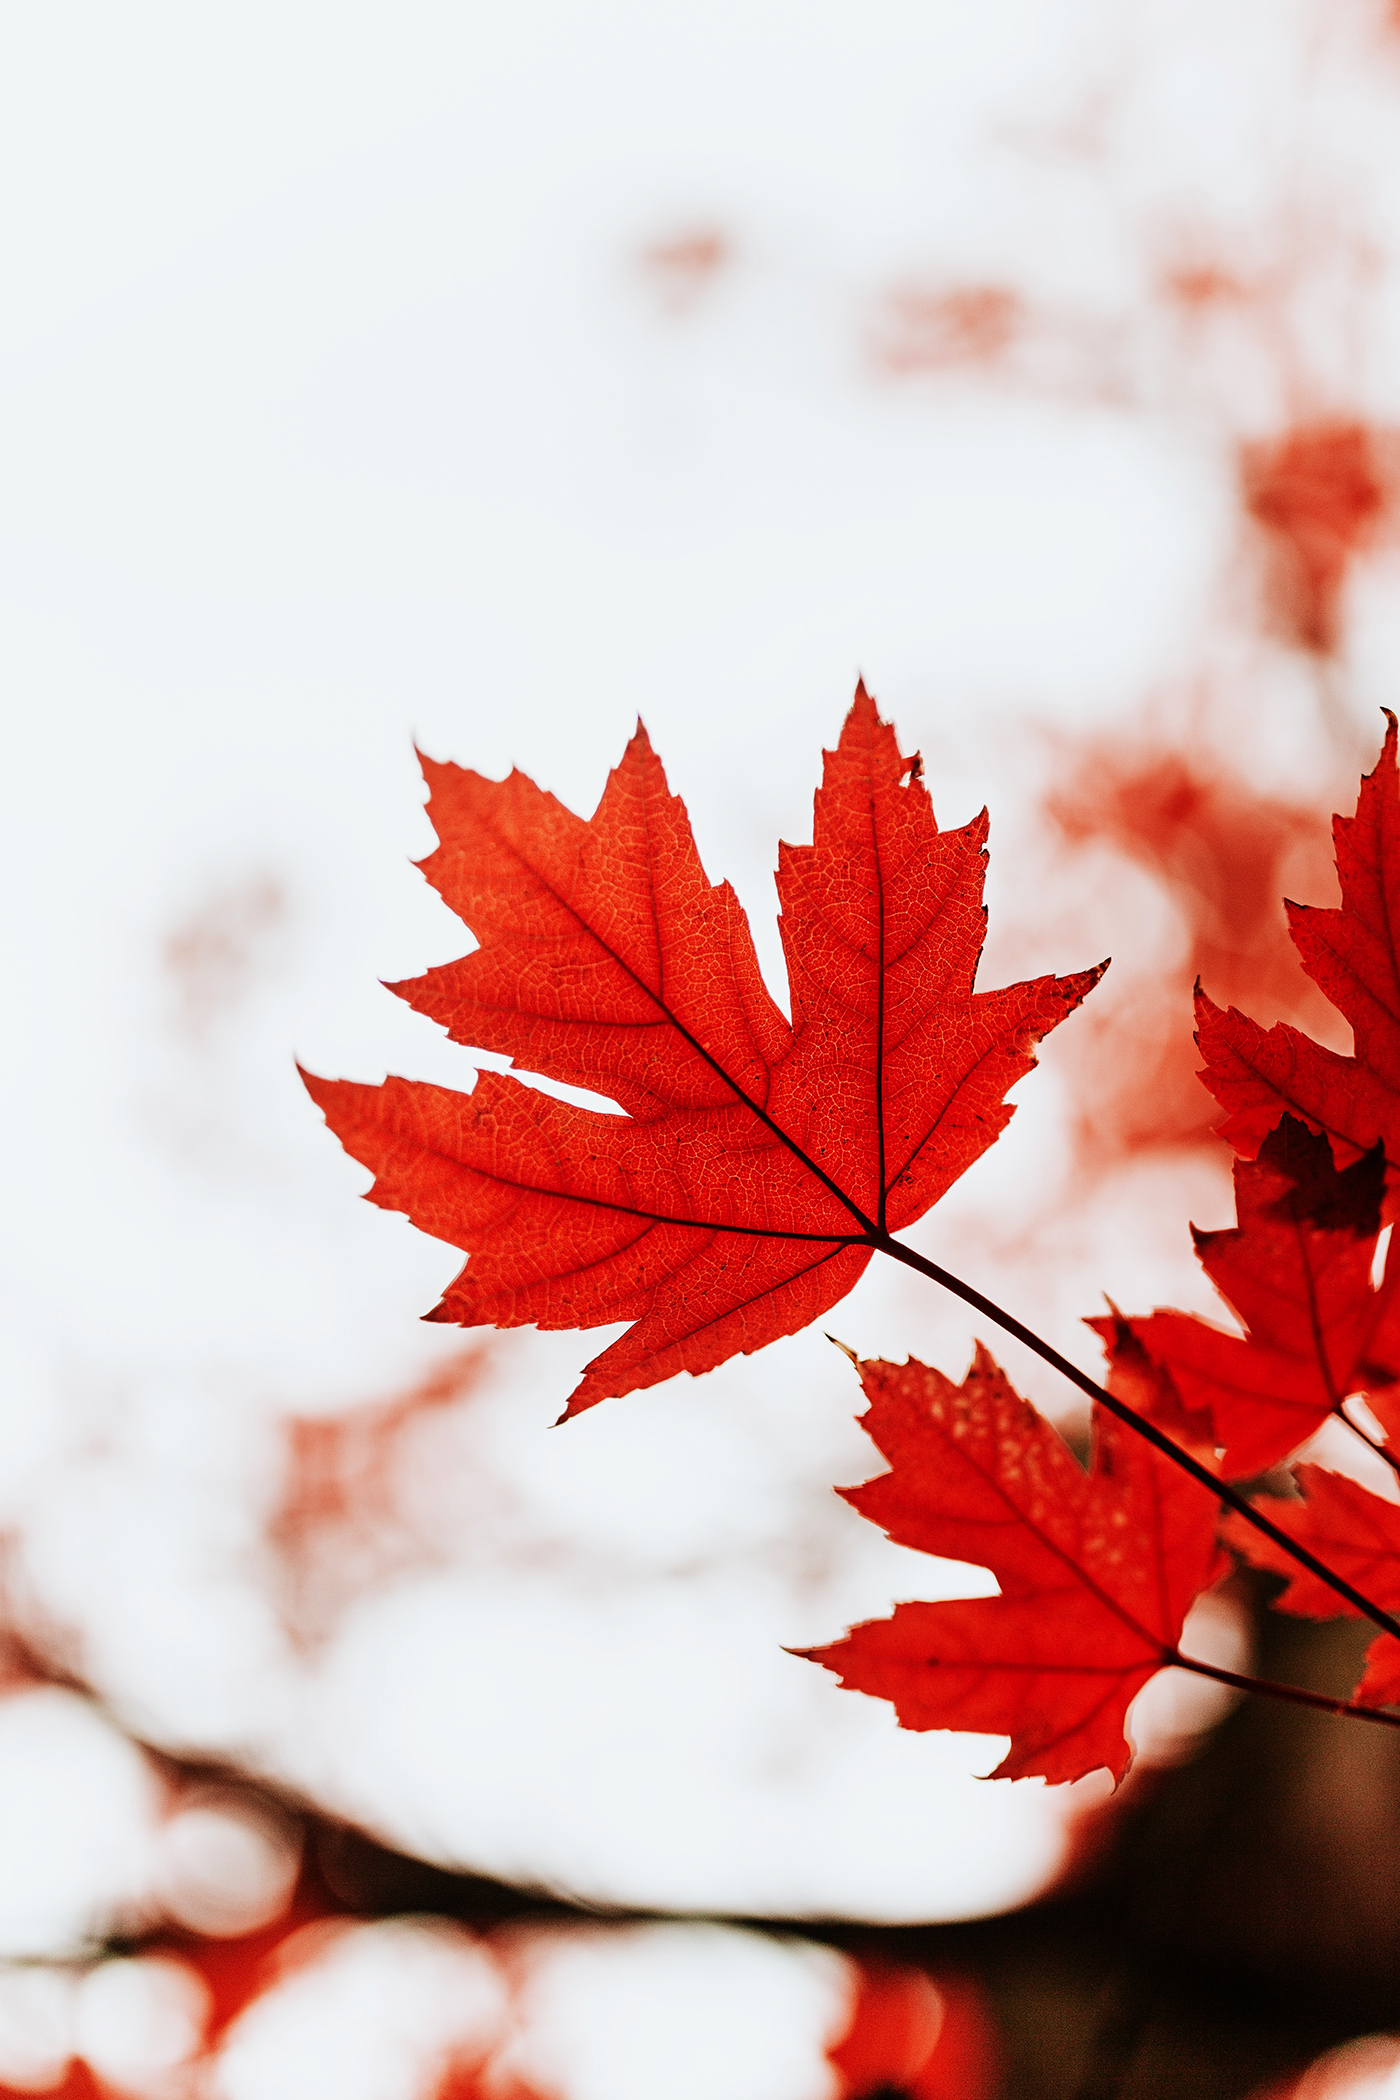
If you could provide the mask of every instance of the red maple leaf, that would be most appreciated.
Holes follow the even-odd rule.
[[[1351,1394],[1391,1385],[1400,1371],[1400,1261],[1388,1265],[1380,1289],[1372,1287],[1385,1169],[1379,1147],[1338,1172],[1327,1140],[1288,1115],[1261,1145],[1257,1161],[1234,1165],[1238,1227],[1193,1235],[1200,1262],[1247,1329],[1246,1337],[1232,1335],[1195,1316],[1162,1309],[1129,1325],[1153,1360],[1167,1371],[1185,1407],[1209,1415],[1227,1478],[1258,1474],[1298,1447]]]
[[[1382,1141],[1388,1161],[1400,1161],[1400,875],[1400,781],[1397,777],[1397,719],[1387,711],[1388,729],[1377,767],[1362,780],[1355,818],[1335,817],[1333,827],[1342,897],[1340,909],[1286,905],[1291,935],[1309,975],[1353,1027],[1355,1056],[1342,1057],[1284,1022],[1266,1030],[1233,1007],[1223,1011],[1197,989],[1198,1042],[1207,1062],[1201,1076],[1229,1115],[1220,1130],[1244,1156],[1252,1157],[1285,1110],[1329,1137],[1339,1164],[1346,1165]],[[1396,1190],[1391,1188],[1388,1216],[1396,1210]]]
[[[962,1386],[920,1363],[860,1365],[869,1407],[861,1421],[892,1470],[842,1495],[900,1545],[990,1568],[1001,1588],[1000,1597],[899,1604],[890,1618],[859,1625],[836,1644],[804,1652],[840,1677],[844,1686],[892,1701],[902,1727],[1010,1735],[1012,1746],[993,1776],[1070,1780],[1105,1765],[1119,1781],[1132,1759],[1124,1721],[1133,1697],[1158,1670],[1180,1660],[1177,1644],[1189,1605],[1215,1580],[1224,1562],[1215,1541],[1215,1507],[1199,1487],[1105,1412],[1095,1413],[1093,1468],[1086,1474],[1055,1430],[1022,1399],[980,1345]]]
[[[1198,1461],[1214,1469],[1217,1461],[1217,1439],[1210,1412],[1187,1406],[1168,1369],[1151,1356],[1136,1331],[1144,1322],[1126,1318],[1110,1300],[1111,1315],[1087,1319],[1084,1323],[1101,1336],[1108,1362],[1106,1390],[1153,1424]]]
[[[591,820],[583,821],[517,771],[502,783],[424,760],[439,848],[422,864],[428,879],[477,936],[476,951],[393,989],[463,1043],[510,1056],[532,1072],[609,1097],[625,1112],[616,1116],[557,1099],[508,1075],[482,1073],[470,1095],[392,1078],[380,1087],[306,1079],[344,1147],[376,1175],[370,1198],[471,1255],[430,1319],[575,1329],[628,1320],[629,1331],[591,1363],[567,1410],[714,1365],[804,1327],[852,1288],[875,1248],[922,1215],[999,1135],[1012,1113],[1003,1095],[1034,1064],[1033,1046],[1084,998],[1099,969],[978,994],[972,987],[984,935],[985,813],[960,830],[939,831],[917,761],[904,761],[862,684],[816,795],[813,845],[781,848],[778,883],[792,1010],[790,1025],[763,986],[747,921],[729,884],[708,884],[685,816],[640,725]]]
[[[1394,1612],[1400,1605],[1400,1506],[1377,1496],[1352,1479],[1311,1464],[1301,1464],[1294,1472],[1303,1500],[1257,1497],[1257,1505],[1280,1529],[1316,1554],[1381,1607]],[[1313,1620],[1360,1616],[1355,1609],[1275,1543],[1231,1511],[1220,1528],[1223,1541],[1250,1564],[1289,1577],[1288,1587],[1274,1602],[1273,1608]],[[1400,1641],[1384,1632],[1368,1647],[1363,1675],[1351,1697],[1368,1707],[1400,1704]]]

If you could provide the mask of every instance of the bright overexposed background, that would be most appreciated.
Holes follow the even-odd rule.
[[[460,1258],[372,1208],[293,1071],[470,1084],[471,1060],[382,989],[467,944],[410,864],[432,846],[412,745],[498,776],[515,763],[586,812],[640,712],[690,808],[708,870],[737,880],[776,985],[775,841],[806,836],[819,765],[862,671],[952,823],[992,806],[992,939],[984,979],[1179,955],[1172,901],[1120,855],[1054,857],[1038,803],[1044,770],[1087,739],[1172,723],[1272,794],[1330,804],[1373,748],[1400,631],[1400,569],[1379,539],[1348,574],[1344,644],[1308,652],[1266,621],[1239,489],[1239,449],[1312,415],[1400,422],[1400,34],[1365,0],[920,0],[354,5],[36,7],[11,14],[0,69],[0,596],[3,600],[8,1050],[0,1493],[10,1611],[145,1742],[244,1764],[430,1858],[599,1898],[671,1909],[936,1919],[1009,1906],[1055,1871],[1077,1790],[986,1782],[997,1740],[913,1735],[791,1654],[905,1598],[985,1590],[986,1578],[887,1546],[829,1492],[871,1471],[850,1368],[819,1332],[548,1429],[600,1335],[473,1337],[418,1325]],[[1082,1171],[1069,1136],[1073,1020],[1001,1144],[913,1237],[1093,1368],[1100,1298],[1212,1308],[1185,1229],[1229,1218],[1225,1162],[1196,1145]],[[0,1816],[17,1801],[8,1952],[61,1944],[141,1874],[120,1850],[149,1814],[119,1742],[53,1692],[0,1716]],[[873,1271],[828,1324],[862,1354],[919,1353],[960,1374],[975,1324],[912,1278]],[[309,1417],[380,1424],[349,1498],[306,1515],[287,1484]],[[68,1771],[107,1848],[64,1834],[53,1774]],[[1067,1410],[1051,1374],[986,1336],[1047,1410]],[[45,1861],[70,1838],[102,1885],[55,1882]]]

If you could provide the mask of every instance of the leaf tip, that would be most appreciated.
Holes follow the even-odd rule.
[[[334,1083],[321,1078],[302,1065],[299,1059],[294,1059],[294,1066],[298,1077],[313,1101],[325,1116],[327,1110],[326,1090]]]

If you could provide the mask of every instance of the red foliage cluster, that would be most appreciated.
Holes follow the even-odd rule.
[[[1253,374],[1246,400],[1257,401],[1260,383],[1293,401],[1295,421],[1236,443],[1234,462],[1239,502],[1263,558],[1263,616],[1268,627],[1287,644],[1321,660],[1340,654],[1346,586],[1357,559],[1375,547],[1394,523],[1400,479],[1400,431],[1317,406],[1329,390],[1298,330],[1298,307],[1336,298],[1300,282],[1304,269],[1337,270],[1339,239],[1284,220],[1277,230],[1276,253],[1257,256],[1243,269],[1182,228],[1178,251],[1155,272],[1155,308],[1186,335],[1174,350],[1152,339],[1150,307],[1138,320],[1085,308],[1049,308],[1010,282],[898,282],[882,296],[868,346],[875,370],[893,379],[975,372],[1058,398],[1138,399],[1165,382],[1175,402],[1196,398],[1202,385],[1221,387],[1224,415],[1239,428],[1240,357]],[[1352,274],[1365,280],[1369,258],[1359,249],[1349,258]]]
[[[1393,1268],[1373,1286],[1400,1088],[1400,1013],[1392,927],[1400,913],[1400,791],[1393,720],[1378,767],[1363,784],[1356,819],[1336,821],[1341,909],[1290,908],[1294,938],[1308,970],[1354,1023],[1358,1056],[1345,1060],[1283,1025],[1269,1032],[1200,998],[1207,1085],[1233,1113],[1237,1144],[1257,1146],[1257,1158],[1236,1164],[1238,1227],[1195,1236],[1202,1264],[1247,1325],[1240,1337],[1178,1312],[1094,1322],[1109,1344],[1114,1391],[1224,1477],[1254,1475],[1297,1449],[1330,1415],[1373,1440],[1346,1412],[1347,1400],[1365,1394],[1384,1437],[1395,1430],[1400,1351]],[[1000,1771],[1070,1778],[1102,1761],[1120,1776],[1128,1761],[1122,1724],[1130,1697],[1155,1667],[1184,1661],[1177,1644],[1187,1607],[1214,1577],[1202,1548],[1215,1532],[1215,1511],[1176,1473],[1187,1529],[1176,1533],[1159,1506],[1131,1508],[1134,1476],[1163,1461],[1123,1445],[1116,1423],[1096,1421],[1094,1471],[1086,1483],[1048,1430],[981,1355],[961,1388],[920,1366],[863,1365],[868,1429],[893,1470],[848,1496],[898,1541],[991,1567],[1003,1595],[959,1604],[907,1605],[817,1655],[848,1684],[892,1698],[904,1725],[1007,1730],[1013,1746]],[[1258,1504],[1286,1538],[1265,1538],[1234,1512],[1221,1535],[1242,1558],[1293,1576],[1281,1608],[1319,1617],[1357,1610],[1287,1552],[1292,1539],[1385,1610],[1400,1597],[1400,1509],[1349,1480],[1302,1466],[1299,1504]],[[1400,1697],[1400,1644],[1384,1632],[1373,1645],[1353,1699],[1367,1709]]]
[[[1120,1778],[1130,1759],[1123,1726],[1130,1700],[1157,1668],[1183,1662],[1178,1642],[1187,1610],[1224,1567],[1214,1545],[1218,1513],[1190,1479],[1100,1413],[1094,1424],[1094,1465],[1086,1478],[1062,1442],[981,1351],[961,1387],[921,1364],[860,1366],[870,1408],[862,1421],[891,1470],[845,1496],[899,1544],[990,1567],[1002,1594],[955,1603],[907,1604],[814,1655],[849,1685],[893,1700],[903,1726],[1011,1733],[1013,1746],[997,1775],[1073,1778],[1104,1763]],[[1344,1401],[1364,1391],[1384,1430],[1395,1428],[1400,1352],[1393,1271],[1378,1289],[1370,1281],[1380,1230],[1381,1159],[1376,1153],[1339,1172],[1326,1139],[1285,1118],[1255,1163],[1238,1165],[1240,1227],[1196,1236],[1204,1265],[1252,1325],[1242,1338],[1180,1313],[1096,1320],[1113,1364],[1109,1390],[1222,1475],[1257,1473],[1297,1448],[1330,1415],[1349,1423]],[[1261,1503],[1277,1525],[1387,1610],[1400,1600],[1400,1508],[1350,1481],[1305,1465],[1297,1470],[1303,1503]],[[1281,1606],[1310,1617],[1355,1610],[1234,1513],[1220,1535],[1243,1558],[1294,1577]],[[1373,1647],[1354,1699],[1369,1708],[1400,1700],[1400,1643],[1384,1633]]]
[[[201,2054],[211,2059],[231,2022],[262,1993],[274,1976],[277,1955],[300,1930],[315,1923],[350,1917],[349,1909],[332,1894],[314,1867],[305,1864],[291,1898],[281,1917],[254,1933],[226,1938],[207,1937],[178,1928],[162,1927],[123,1951],[144,1956],[162,1956],[187,1966],[199,1977],[208,1994],[209,2012]],[[51,2100],[105,2100],[111,2089],[97,2077],[81,2056],[72,2057],[60,2083],[42,2088]],[[32,2095],[32,2088],[15,2089],[0,2082],[0,2100]]]
[[[812,847],[782,847],[778,880],[793,1013],[790,1027],[763,989],[747,924],[729,888],[705,881],[685,817],[640,730],[588,824],[516,773],[502,784],[429,764],[439,845],[425,870],[479,937],[475,952],[396,990],[453,1035],[617,1100],[622,1114],[589,1112],[492,1073],[469,1096],[393,1080],[380,1087],[307,1080],[344,1144],[377,1175],[371,1196],[470,1253],[434,1318],[583,1327],[622,1317],[634,1323],[589,1369],[570,1411],[761,1346],[835,1303],[878,1250],[962,1292],[1098,1395],[1089,1472],[980,1349],[961,1386],[923,1365],[862,1364],[867,1428],[890,1470],[846,1495],[902,1545],[991,1569],[997,1597],[906,1605],[813,1655],[854,1687],[892,1700],[904,1725],[1010,1735],[1000,1773],[1069,1780],[1105,1765],[1118,1780],[1131,1759],[1126,1710],[1151,1675],[1168,1665],[1249,1685],[1179,1649],[1189,1607],[1229,1566],[1216,1540],[1221,1498],[1233,1509],[1229,1545],[1272,1566],[1281,1552],[1310,1571],[1291,1593],[1312,1611],[1324,1590],[1400,1632],[1343,1568],[1372,1565],[1393,1521],[1385,1505],[1356,1520],[1345,1552],[1332,1536],[1362,1490],[1300,1479],[1305,1504],[1277,1523],[1227,1481],[1289,1454],[1330,1415],[1385,1454],[1400,1355],[1393,1276],[1372,1284],[1382,1219],[1397,1206],[1386,1163],[1400,1161],[1400,802],[1395,721],[1352,820],[1337,820],[1340,910],[1289,908],[1292,936],[1309,976],[1354,1026],[1357,1055],[1345,1059],[1284,1023],[1269,1031],[1200,995],[1201,1049],[1237,1148],[1237,1228],[1196,1238],[1203,1265],[1248,1325],[1238,1337],[1175,1312],[1100,1323],[1111,1352],[1107,1390],[892,1235],[924,1213],[1006,1125],[1005,1090],[1031,1066],[1031,1045],[1075,1007],[1100,973],[976,993],[985,821],[940,833],[923,782],[861,687],[817,796]],[[1242,867],[1255,893],[1278,853],[1276,822],[1240,847],[1218,835],[1199,892],[1207,925],[1220,868]],[[1174,813],[1196,806],[1185,779],[1138,835],[1189,883],[1201,857]],[[1373,1655],[1350,1710],[1371,1715],[1397,1686],[1397,1662],[1384,1644]],[[1371,1397],[1378,1436],[1346,1412],[1358,1394]]]
[[[849,2020],[827,2052],[844,2100],[866,2100],[895,2089],[912,2100],[991,2100],[998,2086],[999,2043],[985,2000],[972,1978],[876,1960],[856,1965]],[[300,1878],[282,1914],[263,1930],[221,1939],[165,1925],[122,1948],[122,1956],[176,1962],[201,1979],[209,2008],[197,2054],[154,2085],[142,2081],[139,2090],[201,2091],[234,2022],[270,1989],[322,1952],[338,1932],[365,1920],[365,1912],[336,1895],[314,1863],[310,1828]],[[499,1963],[507,2010],[492,2035],[448,2058],[420,2100],[545,2100],[513,2067],[518,2037],[529,2038],[529,2016],[512,1993],[513,1964],[507,1954]],[[55,2100],[102,2100],[119,2090],[75,2055],[58,2082],[41,2088]],[[503,1952],[489,1931],[474,1943],[489,1959]],[[16,2100],[34,2087],[13,2088],[0,2079],[0,2100]],[[512,1939],[529,1930],[528,1920],[510,1925]]]
[[[1286,1115],[1264,1141],[1257,1162],[1238,1161],[1234,1172],[1239,1225],[1233,1230],[1193,1233],[1201,1265],[1246,1328],[1243,1337],[1222,1332],[1199,1318],[1165,1310],[1126,1323],[1152,1360],[1166,1372],[1187,1414],[1209,1419],[1225,1478],[1246,1478],[1263,1472],[1295,1450],[1353,1393],[1368,1392],[1383,1425],[1400,1424],[1387,1394],[1400,1373],[1400,1262],[1387,1264],[1379,1289],[1371,1283],[1380,1230],[1385,1164],[1378,1148],[1338,1172],[1328,1140]]]
[[[1387,1165],[1386,1217],[1395,1216],[1400,1168],[1400,965],[1394,931],[1400,912],[1400,779],[1397,775],[1397,720],[1388,714],[1389,729],[1377,768],[1363,783],[1355,817],[1333,820],[1342,903],[1338,910],[1287,904],[1290,932],[1309,975],[1352,1027],[1356,1055],[1343,1057],[1283,1022],[1266,1031],[1234,1008],[1222,1012],[1204,992],[1198,999],[1199,1045],[1208,1065],[1203,1079],[1228,1115],[1222,1131],[1245,1158],[1253,1156],[1285,1112],[1328,1136],[1340,1163],[1349,1163],[1379,1145]]]
[[[827,2052],[850,2100],[875,2100],[875,2095],[897,2092],[910,2100],[990,2100],[1000,2087],[1000,2050],[981,1992],[970,1978],[943,1972],[934,1977],[919,1969],[871,1965],[862,1973],[847,2034]]]
[[[1323,657],[1335,653],[1340,636],[1342,594],[1353,557],[1372,545],[1395,504],[1394,435],[1355,421],[1323,420],[1299,425],[1277,437],[1244,445],[1239,459],[1244,507],[1267,538],[1269,607],[1282,635],[1297,647]]]
[[[1102,843],[1145,871],[1169,897],[1184,938],[1179,956],[1115,994],[1111,983],[1105,1009],[1089,1008],[1066,1063],[1075,1089],[1080,1145],[1090,1159],[1116,1159],[1142,1151],[1214,1144],[1214,1114],[1199,1085],[1190,1022],[1193,988],[1201,980],[1226,999],[1264,1005],[1317,1033],[1327,1029],[1331,1009],[1300,969],[1280,903],[1284,872],[1327,880],[1326,826],[1318,810],[1267,795],[1199,750],[1154,749],[1097,738],[1075,748],[1073,768],[1046,796],[1045,812],[1061,838],[1074,849]]]

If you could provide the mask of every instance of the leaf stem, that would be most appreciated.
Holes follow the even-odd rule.
[[[1179,1446],[1144,1416],[1109,1392],[1038,1335],[969,1284],[886,1234],[872,1236],[872,1244],[880,1251],[949,1290],[1011,1334],[1091,1398],[1140,1435],[1222,1501],[1386,1633],[1400,1639],[1400,1623],[1266,1517],[1244,1495]]]
[[[1165,1666],[1180,1668],[1215,1681],[1242,1692],[1254,1693],[1332,1713],[1367,1720],[1400,1729],[1400,1714],[1342,1699],[1234,1672],[1174,1652],[1166,1658]]]

